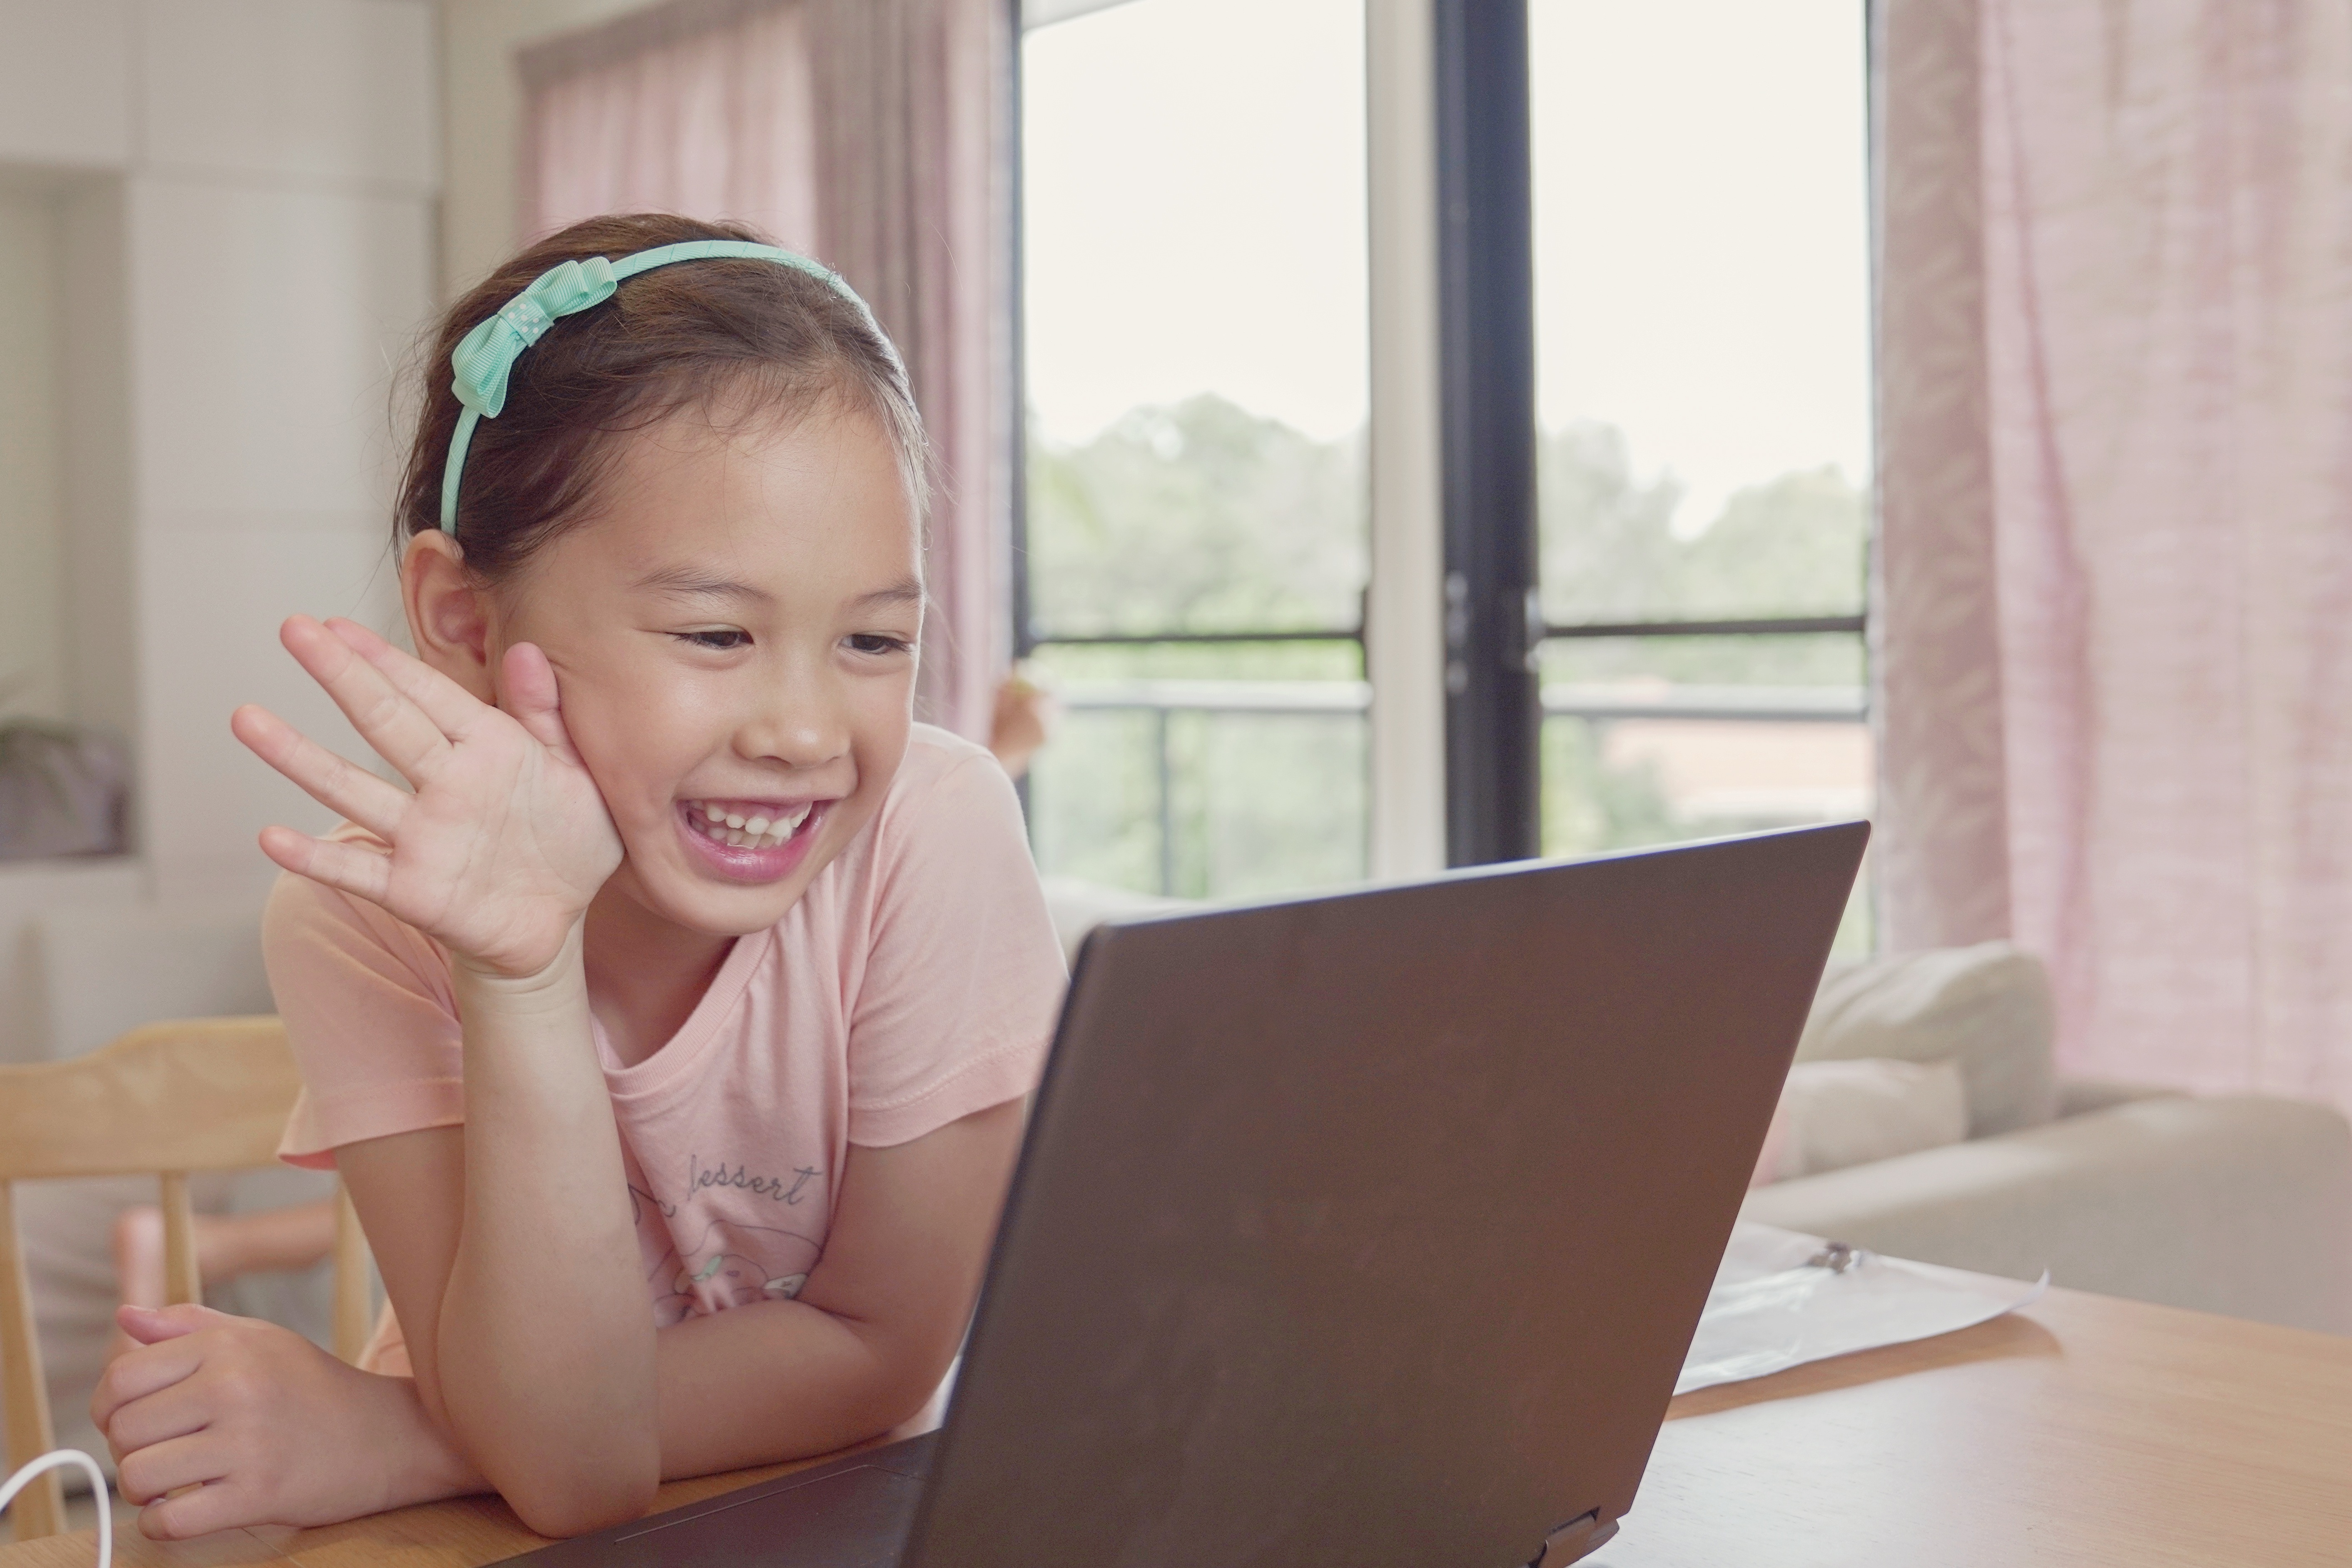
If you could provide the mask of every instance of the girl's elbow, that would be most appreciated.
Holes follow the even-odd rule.
[[[621,1479],[552,1477],[521,1481],[501,1487],[499,1492],[522,1523],[539,1535],[563,1539],[589,1533],[640,1518],[654,1502],[658,1484],[652,1473]]]
[[[864,1413],[871,1427],[868,1436],[894,1430],[926,1415],[940,1399],[947,1375],[953,1363],[951,1352],[944,1355],[913,1354],[884,1373],[870,1391]]]
[[[499,1467],[501,1473],[491,1477],[502,1497],[525,1526],[544,1536],[564,1538],[591,1532],[641,1517],[653,1503],[659,1486],[659,1463],[656,1452],[600,1455],[574,1451],[564,1453],[538,1453],[520,1463]]]

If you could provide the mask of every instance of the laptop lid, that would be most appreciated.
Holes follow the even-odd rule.
[[[1580,1556],[1630,1508],[1843,912],[1868,833],[1854,823],[1563,864],[1529,863],[1330,897],[1125,921],[1097,931],[1082,953],[1004,1218],[955,1400],[904,1560],[908,1568],[1036,1568],[1036,1564],[1500,1568]]]

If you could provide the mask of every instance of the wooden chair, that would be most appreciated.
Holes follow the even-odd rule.
[[[16,1181],[151,1173],[160,1176],[168,1302],[201,1300],[188,1184],[190,1174],[271,1165],[300,1082],[279,1020],[272,1016],[159,1023],[141,1027],[88,1056],[63,1062],[0,1067],[0,1396],[5,1396],[5,1463],[10,1471],[56,1446],[11,1188]],[[334,1260],[334,1341],[338,1355],[354,1361],[371,1331],[366,1246],[349,1202],[339,1191]],[[53,1471],[21,1492],[12,1509],[19,1541],[60,1531],[65,1521],[61,1479]]]

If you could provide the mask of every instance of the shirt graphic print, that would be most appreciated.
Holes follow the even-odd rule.
[[[823,1217],[830,1212],[830,1183],[824,1171],[808,1163],[769,1173],[744,1162],[709,1161],[693,1152],[679,1180],[672,1186],[632,1169],[629,1194],[656,1327],[667,1327],[694,1314],[797,1296],[822,1251]]]

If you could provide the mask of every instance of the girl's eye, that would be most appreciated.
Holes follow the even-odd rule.
[[[729,628],[672,634],[679,640],[694,647],[715,651],[730,651],[749,645],[750,639],[747,634],[739,629]]]
[[[880,634],[852,634],[846,640],[853,650],[868,655],[885,655],[907,651],[911,645],[902,639]]]

